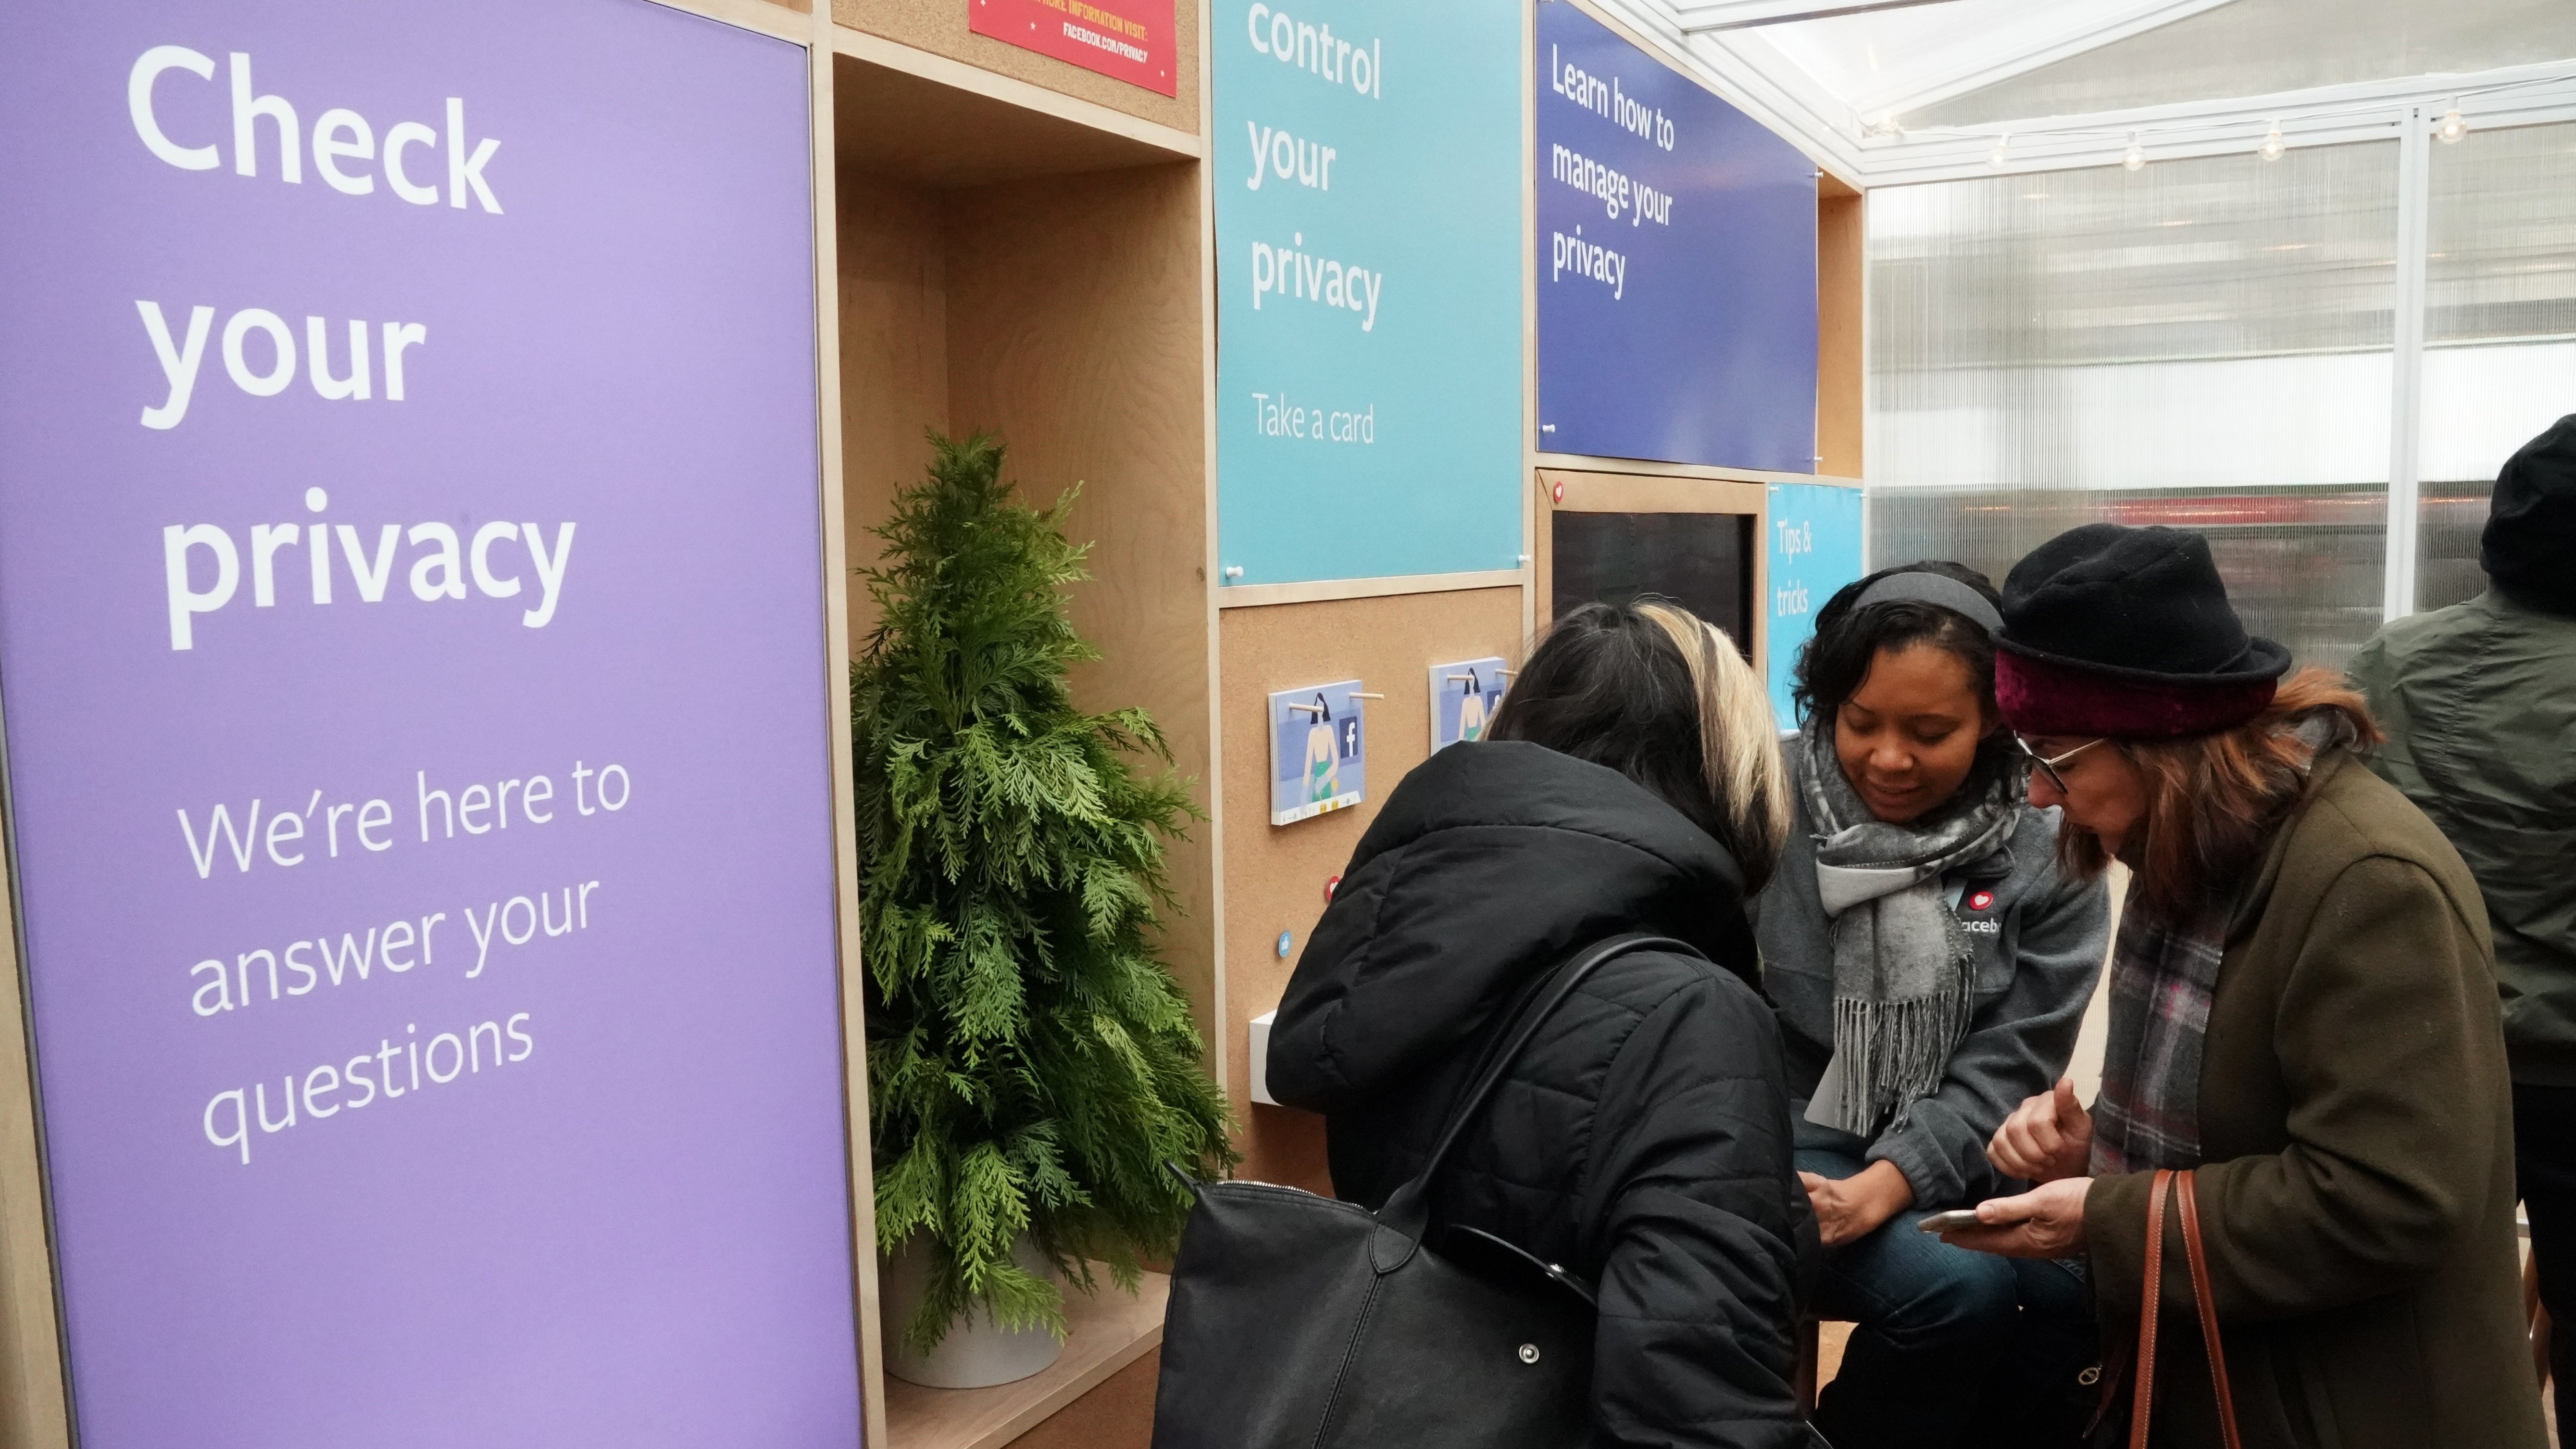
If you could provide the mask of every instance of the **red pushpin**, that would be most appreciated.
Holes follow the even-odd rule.
[[[1554,502],[1561,504],[1564,496],[1564,485],[1562,481],[1557,481],[1552,486],[1552,498]]]

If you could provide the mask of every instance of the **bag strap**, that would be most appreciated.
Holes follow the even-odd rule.
[[[2179,1200],[2184,1242],[2225,1448],[2239,1449],[2241,1444],[2225,1362],[2219,1324],[2206,1262],[2196,1200],[2195,1171],[2183,1171],[2179,1177]]]
[[[2165,1207],[2169,1187],[2178,1199],[2185,1258],[2211,1376],[2225,1449],[2241,1449],[2213,1290],[2210,1284],[2196,1198],[2196,1171],[2158,1169],[2151,1186],[2142,1298],[2131,1422],[2130,1449],[2147,1449],[2151,1416],[2156,1334],[2160,1306]]]
[[[2152,1180],[2149,1208],[2149,1229],[2145,1242],[2143,1287],[2137,1340],[2129,1449],[2148,1449],[2152,1412],[2157,1333],[2161,1291],[2163,1227],[2167,1197],[2174,1172],[2170,1169],[2157,1169]]]
[[[1442,1167],[1513,1065],[1551,1015],[1601,966],[1620,956],[1643,949],[1663,949],[1700,958],[1701,952],[1684,941],[1664,936],[1631,935],[1606,942],[1540,980],[1555,982],[1552,989],[1516,1023],[1507,1017],[1496,1039],[1506,1044],[1489,1055],[1480,1074],[1456,1106],[1423,1170],[1392,1193],[1377,1215],[1380,1229],[1372,1243],[1372,1259],[1381,1273],[1401,1265],[1427,1230],[1432,1186]]]

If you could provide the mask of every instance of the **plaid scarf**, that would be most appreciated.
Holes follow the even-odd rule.
[[[2226,914],[2221,911],[2187,927],[2173,927],[2133,908],[2123,918],[2110,968],[2109,1028],[2101,1090],[2092,1108],[2091,1171],[2096,1175],[2122,1174],[2166,1167],[2189,1168],[2200,1164],[2198,1094],[2204,1036],[2225,943]]]
[[[2132,908],[2123,918],[2109,971],[2109,1027],[2101,1089],[2092,1110],[2093,1132],[2090,1165],[2094,1176],[2198,1166],[2201,1158],[2198,1100],[2204,1041],[2215,987],[2237,902],[2232,896],[2196,920],[2176,926]],[[2298,768],[2304,776],[2326,751],[2355,743],[2352,721],[2339,710],[2314,710],[2288,721],[2283,728],[2303,748]]]

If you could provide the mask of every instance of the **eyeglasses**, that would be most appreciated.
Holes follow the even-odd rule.
[[[2098,738],[2053,757],[2043,757],[2034,750],[2027,739],[2016,734],[2014,738],[2034,766],[2061,795],[2071,793],[2057,766],[2105,741]]]

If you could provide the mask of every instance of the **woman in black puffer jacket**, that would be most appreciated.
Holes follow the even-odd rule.
[[[1281,1102],[1325,1113],[1337,1195],[1373,1208],[1420,1169],[1497,1015],[1526,985],[1590,944],[1633,932],[1678,937],[1702,954],[1640,951],[1605,964],[1544,1026],[1451,1162],[1437,1211],[1442,1220],[1491,1232],[1597,1283],[1600,1309],[1593,1382],[1597,1446],[1789,1446],[1810,1444],[1791,1385],[1799,1291],[1817,1252],[1814,1224],[1795,1174],[1781,1048],[1742,904],[1770,872],[1786,825],[1785,794],[1767,701],[1726,637],[1676,607],[1594,605],[1566,615],[1532,655],[1481,742],[1448,748],[1405,777],[1365,835],[1296,969],[1272,1032],[1266,1081]]]

